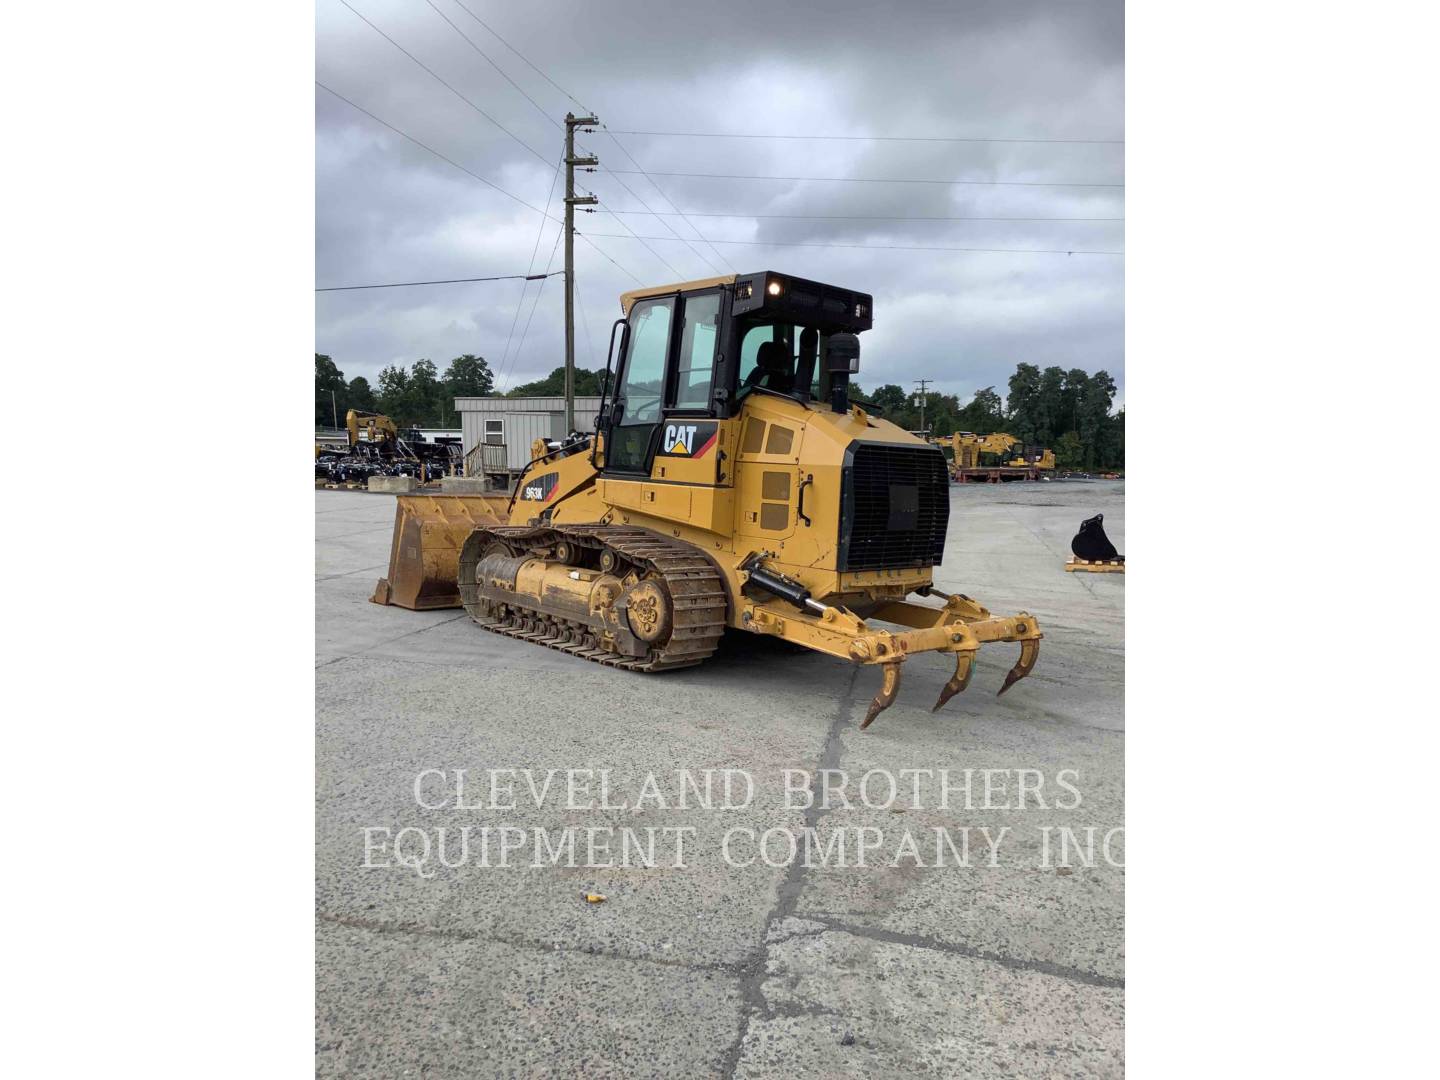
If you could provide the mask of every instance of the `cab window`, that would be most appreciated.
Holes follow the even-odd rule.
[[[673,392],[673,407],[678,410],[706,410],[710,405],[721,296],[717,293],[686,297],[683,312],[683,324],[678,359],[677,375]]]
[[[635,304],[630,317],[632,329],[628,354],[618,397],[623,404],[622,424],[628,425],[659,421],[660,416],[664,373],[674,299],[668,298],[640,301]]]
[[[739,393],[756,386],[784,393],[792,392],[795,367],[795,355],[793,345],[793,329],[789,324],[763,323],[746,325],[742,322],[740,338]]]
[[[619,472],[644,472],[648,467],[651,444],[661,416],[664,379],[675,301],[674,296],[636,301],[629,315],[630,335],[616,396],[612,423],[606,437],[606,469]]]

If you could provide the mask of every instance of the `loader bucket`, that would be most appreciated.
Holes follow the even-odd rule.
[[[409,494],[396,496],[397,508],[388,576],[379,580],[371,601],[382,605],[391,604],[417,611],[461,606],[457,578],[460,547],[475,528],[507,523],[510,496]]]

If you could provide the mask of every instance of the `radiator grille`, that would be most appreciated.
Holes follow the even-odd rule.
[[[856,442],[849,449],[842,484],[838,566],[841,572],[940,565],[943,554],[949,510],[949,480],[943,456],[938,447]]]

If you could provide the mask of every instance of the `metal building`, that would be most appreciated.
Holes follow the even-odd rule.
[[[563,397],[490,397],[456,397],[455,407],[462,421],[462,444],[465,455],[467,475],[516,473],[524,469],[531,459],[530,448],[536,438],[556,440],[564,438],[565,402]],[[575,422],[580,431],[593,431],[601,398],[576,396],[575,401]]]

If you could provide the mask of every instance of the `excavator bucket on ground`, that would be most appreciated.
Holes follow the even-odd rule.
[[[1091,518],[1083,521],[1077,534],[1071,541],[1072,551],[1077,558],[1088,561],[1123,561],[1123,556],[1119,555],[1115,547],[1106,534],[1103,527],[1103,514],[1098,514]]]
[[[1074,556],[1066,565],[1066,571],[1124,572],[1124,556],[1119,554],[1103,529],[1103,514],[1098,514],[1092,518],[1084,520],[1071,544]]]
[[[461,607],[457,581],[459,554],[464,542],[477,528],[501,524],[507,518],[511,496],[411,494],[397,496],[396,517],[388,575],[378,581],[371,601],[382,605],[391,604],[414,610],[426,610]]]

